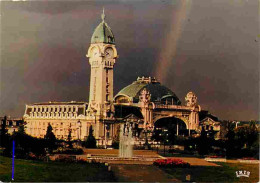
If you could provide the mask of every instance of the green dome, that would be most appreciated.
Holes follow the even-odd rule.
[[[160,103],[170,103],[175,105],[179,105],[182,103],[181,102],[177,96],[171,90],[166,87],[162,85],[153,78],[149,77],[150,78],[141,77],[143,78],[138,77],[136,81],[122,89],[114,98],[117,103],[123,97],[125,97],[122,103],[125,103],[127,97],[131,102],[138,103],[139,100],[139,96],[142,90],[145,89],[149,91],[151,95],[151,102]]]
[[[102,21],[96,28],[93,34],[91,39],[91,43],[104,43],[115,44],[115,39],[111,29],[104,20],[105,18],[104,11],[102,15],[101,18],[102,16]]]

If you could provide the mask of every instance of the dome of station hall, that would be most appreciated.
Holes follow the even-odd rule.
[[[105,17],[104,10],[103,8],[103,14],[101,15],[102,21],[96,28],[91,38],[91,43],[102,43],[115,44],[115,38],[111,29],[107,24],[105,21]]]
[[[152,77],[138,77],[136,81],[135,81],[131,84],[125,87],[114,97],[114,101],[117,103],[130,103],[128,102],[138,103],[139,99],[139,96],[142,90],[146,89],[151,95],[151,102],[166,104],[165,103],[176,105],[180,105],[182,103],[181,102],[174,92],[173,92],[168,88],[160,84],[160,82],[156,81],[156,79]]]

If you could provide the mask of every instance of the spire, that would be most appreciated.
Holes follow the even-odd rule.
[[[103,6],[103,13],[101,15],[102,22],[106,21],[105,20],[105,17],[104,8]]]
[[[111,29],[107,24],[105,21],[105,10],[103,6],[103,10],[101,14],[101,19],[102,19],[99,25],[96,27],[91,39],[91,43],[104,43],[115,44],[115,39]]]

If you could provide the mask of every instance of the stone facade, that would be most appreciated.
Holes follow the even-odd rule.
[[[73,102],[59,102],[37,103],[29,105],[26,105],[26,108],[24,117],[26,124],[26,132],[32,136],[39,137],[43,138],[46,133],[47,127],[49,123],[53,126],[53,131],[57,138],[62,139],[67,139],[69,129],[71,125],[72,133],[72,139],[78,139],[78,138],[82,139],[88,135],[88,131],[81,129],[88,129],[92,123],[88,123],[84,120],[86,112],[87,103],[83,102],[77,102],[71,101]]]
[[[26,123],[26,132],[33,136],[43,138],[46,133],[47,127],[49,123],[52,125],[55,136],[59,139],[67,139],[70,127],[72,131],[72,138],[84,140],[88,135],[90,126],[92,125],[95,136],[99,144],[104,144],[118,134],[118,128],[120,123],[130,122],[133,125],[137,125],[138,129],[145,130],[150,129],[152,131],[158,120],[166,118],[175,118],[181,120],[187,130],[199,131],[199,119],[198,115],[202,108],[197,103],[197,98],[193,92],[189,92],[186,97],[186,105],[181,105],[181,102],[175,94],[169,89],[161,84],[153,77],[138,77],[134,83],[124,88],[114,97],[113,90],[114,81],[113,76],[113,71],[118,55],[115,43],[115,39],[111,29],[105,21],[105,16],[103,12],[102,17],[102,21],[97,27],[92,35],[91,42],[86,55],[89,60],[91,68],[89,99],[89,103],[85,102],[56,102],[38,103],[27,105],[25,110],[24,119]]]
[[[143,120],[140,120],[144,129],[146,128],[153,129],[157,121],[161,119],[168,118],[177,118],[181,120],[185,125],[186,129],[190,130],[199,131],[199,112],[201,111],[201,107],[197,103],[197,98],[193,92],[189,92],[186,97],[186,105],[182,105],[178,102],[178,98],[173,98],[176,96],[172,93],[164,92],[165,87],[161,85],[155,78],[147,77],[139,77],[133,84],[128,86],[120,92],[115,97],[115,101],[114,105],[118,107],[119,106],[132,106],[140,110],[141,114]],[[139,101],[134,101],[134,96],[139,95]],[[152,95],[157,95],[157,97],[153,99]],[[161,91],[160,95],[157,93]],[[133,90],[137,90],[134,93]],[[137,87],[140,85],[142,87]]]

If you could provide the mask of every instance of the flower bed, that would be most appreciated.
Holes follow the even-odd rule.
[[[176,159],[168,158],[166,159],[159,159],[155,160],[153,164],[160,167],[190,167],[190,164],[180,159]]]

